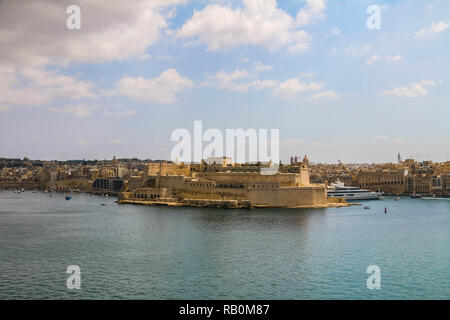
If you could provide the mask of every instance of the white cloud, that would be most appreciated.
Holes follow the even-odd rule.
[[[254,63],[254,72],[257,73],[266,71],[270,71],[274,68],[273,67],[272,65],[265,65],[263,64],[259,61],[258,61]]]
[[[9,109],[14,106],[41,106],[59,98],[73,99],[75,100],[83,98],[95,98],[96,94],[93,92],[94,84],[90,82],[80,81],[72,77],[60,74],[54,71],[50,71],[40,68],[26,68],[18,69],[16,68],[0,67],[0,71],[2,75],[0,79],[0,105],[3,105]]]
[[[258,79],[251,81],[251,78],[257,77],[260,72],[264,71],[268,71],[272,69],[272,66],[266,66],[259,62],[256,62],[255,65],[254,70],[250,71],[246,69],[237,69],[229,73],[223,70],[220,71],[213,76],[209,76],[207,81],[202,82],[202,86],[212,86],[225,91],[232,91],[245,92],[251,89],[256,90],[261,90],[275,87],[277,85],[276,81],[272,80],[260,80]]]
[[[323,0],[307,0],[306,6],[299,11],[296,19],[278,7],[276,0],[244,0],[242,7],[235,8],[217,4],[212,4],[199,11],[195,11],[191,19],[186,22],[177,33],[177,38],[190,38],[207,45],[209,50],[229,49],[241,45],[250,45],[267,47],[273,50],[283,47],[287,47],[289,51],[302,51],[309,48],[311,38],[305,31],[298,28],[323,17],[323,11],[325,7]]]
[[[390,56],[381,56],[377,54],[373,54],[375,55],[371,55],[366,62],[366,64],[370,65],[377,61],[382,61],[382,60],[390,62],[398,62],[402,60],[404,58],[400,55]]]
[[[371,49],[371,46],[369,45],[365,45],[361,47],[359,47],[352,43],[352,44],[349,45],[346,50],[347,54],[351,55],[352,56],[360,56],[365,55],[369,53]]]
[[[310,100],[328,99],[330,100],[334,99],[338,99],[340,96],[338,93],[332,90],[327,90],[329,91],[326,91],[319,93],[316,94],[311,97]]]
[[[450,26],[450,22],[447,22],[442,21],[438,22],[432,22],[432,25],[428,28],[424,28],[415,33],[417,38],[421,38],[435,35],[445,30]]]
[[[75,3],[81,7],[81,30],[68,30],[66,26],[66,19],[70,15],[66,14],[67,2],[38,0],[31,2],[24,0],[5,0],[0,3],[0,48],[0,63],[18,66],[40,66],[50,64],[64,64],[75,61],[82,62],[94,62],[125,59],[132,57],[145,56],[147,47],[155,43],[160,39],[162,31],[168,28],[167,20],[174,15],[163,8],[183,1],[171,1],[139,0],[134,1],[132,6],[127,0],[115,0],[113,6],[109,0],[79,0]]]
[[[366,64],[370,64],[368,65],[372,64],[377,61],[380,60],[381,57],[377,54],[373,54],[375,55],[371,55],[367,61],[366,60]]]
[[[415,97],[426,95],[427,93],[426,87],[430,87],[434,86],[438,83],[437,82],[430,80],[423,80],[414,83],[410,83],[407,85],[384,91],[382,94],[384,95],[388,95],[408,97],[412,98]]]
[[[243,69],[237,69],[230,73],[228,73],[223,70],[219,71],[218,73],[211,77],[209,81],[203,82],[203,85],[216,87],[221,90],[234,91],[239,91],[243,92],[248,90],[250,86],[249,83],[242,84],[236,83],[236,81],[249,78],[250,74],[247,70]]]
[[[300,81],[299,78],[292,78],[280,83],[278,81],[271,79],[266,79],[262,80],[258,79],[252,80],[258,76],[258,72],[260,68],[256,67],[255,70],[249,71],[245,69],[237,69],[231,72],[226,72],[222,70],[212,76],[208,76],[206,81],[204,81],[199,85],[209,87],[215,87],[221,90],[226,91],[247,92],[251,90],[257,91],[262,90],[272,90],[272,95],[281,99],[295,100],[299,97],[301,93],[312,91],[319,91],[323,89],[325,84],[318,82],[312,82]],[[329,90],[312,96],[307,100],[316,100],[325,98],[330,99],[335,99],[339,97],[339,94],[331,90]],[[300,76],[305,78],[314,77],[316,73],[310,72],[306,73],[301,73]]]
[[[332,28],[330,32],[331,32],[332,35],[336,36],[340,36],[342,33],[340,28],[336,27]]]
[[[125,76],[116,83],[116,88],[106,94],[113,95],[118,94],[127,96],[134,99],[167,104],[176,101],[176,94],[184,89],[193,87],[194,83],[189,78],[183,77],[174,69],[168,69],[155,78],[146,79],[141,77],[136,78]]]
[[[402,60],[404,58],[400,55],[396,55],[394,56],[389,56],[385,57],[386,60],[390,62],[397,62]]]
[[[273,80],[255,80],[250,83],[250,87],[254,89],[255,90],[261,90],[273,88],[277,86],[277,82]]]
[[[297,25],[301,26],[305,26],[310,24],[320,19],[324,19],[323,11],[326,9],[325,0],[306,0],[306,6],[299,11],[296,18],[297,21]]]
[[[84,103],[85,104],[73,105],[68,105],[61,107],[53,107],[48,109],[51,111],[66,114],[74,116],[80,118],[84,118],[88,117],[93,113],[91,112],[99,108],[97,105],[88,105]]]
[[[300,82],[297,78],[293,78],[280,83],[273,93],[274,95],[283,99],[293,99],[297,98],[299,93],[309,91],[319,91],[324,87],[324,83],[312,82]]]

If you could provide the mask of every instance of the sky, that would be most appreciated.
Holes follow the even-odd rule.
[[[172,132],[180,127],[193,131],[194,121],[202,121],[204,129],[280,129],[280,158],[285,163],[292,155],[305,156],[314,162],[396,162],[398,152],[404,158],[439,161],[450,160],[450,5],[448,0],[343,0],[339,1],[323,0],[190,0],[97,0],[47,1],[1,0],[0,8],[0,156],[50,160],[127,158],[168,159],[175,144],[171,139]],[[68,29],[72,11],[66,12],[70,4],[80,7],[80,29]],[[366,10],[374,4],[380,9],[379,28],[368,28],[367,21],[374,13]]]

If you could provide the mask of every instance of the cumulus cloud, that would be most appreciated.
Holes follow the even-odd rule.
[[[50,111],[55,112],[71,115],[80,118],[84,118],[88,117],[93,113],[91,112],[99,108],[97,105],[90,105],[83,103],[84,104],[74,105],[68,105],[61,107],[55,107],[49,108]]]
[[[447,22],[442,21],[438,22],[432,22],[431,26],[427,28],[424,28],[415,33],[417,38],[421,38],[435,35],[445,30],[450,26],[450,22]]]
[[[254,70],[242,69],[237,69],[231,72],[227,72],[223,69],[212,76],[207,76],[208,80],[201,83],[202,86],[211,86],[226,91],[234,91],[245,92],[251,90],[262,90],[274,87],[277,85],[276,81],[268,79],[264,80],[255,79],[261,71],[262,72],[272,70],[272,66],[265,65],[260,62],[254,62]]]
[[[264,90],[268,90],[272,91],[272,96],[282,99],[295,100],[299,98],[301,94],[313,91],[319,91],[323,89],[326,84],[319,82],[314,82],[300,81],[300,77],[307,78],[314,77],[315,73],[311,72],[301,73],[299,77],[292,78],[281,82],[271,79],[257,79],[259,69],[255,67],[255,70],[250,71],[246,69],[237,69],[231,72],[226,72],[222,70],[212,76],[208,76],[208,80],[202,82],[200,86],[208,86],[217,88],[223,91],[227,91],[246,92],[251,90],[255,91]],[[339,94],[332,90],[320,92],[306,99],[308,100],[333,99],[340,98]]]
[[[332,100],[337,99],[341,96],[338,93],[332,90],[327,90],[329,91],[326,91],[315,94],[308,99],[310,100],[314,100],[327,99]]]
[[[297,98],[299,93],[310,91],[319,91],[324,87],[324,83],[312,82],[300,82],[298,78],[293,78],[280,83],[277,87],[273,92],[274,96],[284,99],[293,99]]]
[[[195,11],[191,19],[186,22],[177,33],[177,38],[188,38],[207,45],[209,50],[229,49],[241,45],[250,45],[267,47],[273,50],[286,46],[290,51],[303,51],[309,48],[311,38],[306,31],[299,28],[323,17],[325,6],[325,0],[307,0],[305,7],[300,10],[295,19],[285,11],[279,8],[276,0],[244,0],[242,7],[233,8],[229,6],[217,4],[212,4],[199,11]]]
[[[68,30],[66,24],[68,3],[64,1],[35,0],[31,2],[24,0],[5,0],[0,3],[0,48],[0,62],[18,66],[40,66],[48,64],[64,64],[75,61],[82,62],[97,62],[121,59],[144,55],[147,47],[155,43],[160,39],[162,31],[168,28],[167,20],[170,16],[170,11],[164,10],[165,6],[173,5],[182,1],[135,0],[131,6],[128,0],[116,0],[112,6],[109,0],[92,1],[88,0],[79,0],[75,3],[81,7],[81,30]]]
[[[106,94],[110,95],[123,95],[135,99],[166,104],[174,102],[176,99],[176,94],[186,88],[193,87],[194,83],[189,78],[183,77],[174,69],[171,68],[160,74],[159,77],[147,79],[140,77],[132,78],[134,77],[125,76],[117,82],[115,89],[111,90]]]
[[[10,67],[0,67],[0,71],[2,75],[0,78],[0,105],[8,106],[8,109],[14,106],[40,106],[49,103],[55,99],[64,98],[70,99],[95,98],[96,94],[94,92],[95,85],[87,81],[80,81],[72,77],[61,74],[55,71],[49,71],[42,68],[26,68],[18,69]]]
[[[403,58],[402,55],[389,56],[382,56],[377,54],[373,54],[375,55],[372,55],[367,59],[366,64],[370,65],[377,61],[400,62]]]
[[[371,49],[371,47],[370,45],[366,45],[359,47],[352,43],[346,49],[347,54],[351,55],[352,56],[361,56],[365,55],[369,53]]]
[[[437,82],[430,80],[420,80],[422,81],[411,83],[407,84],[409,85],[402,86],[389,90],[384,91],[382,94],[384,95],[388,95],[404,97],[408,97],[412,98],[422,96],[427,94],[426,86],[427,87],[431,87],[436,86]]]
[[[0,70],[2,74],[0,81],[0,104],[4,110],[17,106],[38,106],[50,103],[59,98],[69,99],[94,98],[94,85],[86,81],[80,81],[72,76],[67,76],[55,71],[49,71],[49,65],[63,67],[72,62],[100,62],[146,56],[146,48],[158,41],[164,31],[168,29],[167,20],[174,16],[169,6],[186,1],[182,0],[163,1],[159,0],[135,0],[131,6],[127,0],[116,0],[112,6],[109,0],[92,1],[88,0],[79,0],[75,3],[81,7],[81,30],[70,30],[66,27],[67,7],[70,3],[63,1],[36,0],[31,2],[24,0],[5,0],[0,2]]]
[[[320,19],[324,19],[324,11],[326,8],[325,0],[306,0],[306,6],[299,11],[296,18],[297,25],[301,26],[305,26],[310,24]]]

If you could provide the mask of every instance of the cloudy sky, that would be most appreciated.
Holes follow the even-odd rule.
[[[28,157],[34,159],[107,159],[113,156],[169,159],[174,142],[169,139],[176,128],[193,129],[193,120],[202,120],[204,128],[280,129],[281,158],[284,162],[292,155],[308,155],[313,162],[395,162],[398,151],[405,157],[445,161],[450,155],[450,7],[448,0],[344,0],[340,1],[322,0],[190,0],[103,0],[37,1],[0,0],[0,157]],[[67,29],[68,6],[73,4],[81,7],[81,29]],[[368,29],[366,24],[370,4],[381,7],[381,29]]]

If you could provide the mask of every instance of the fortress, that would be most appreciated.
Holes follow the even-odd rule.
[[[306,165],[299,163],[292,165],[273,175],[262,175],[259,171],[262,165],[238,165],[232,164],[224,158],[221,162],[208,163],[204,161],[200,164],[156,163],[148,164],[142,176],[132,178],[129,183],[128,190],[119,194],[119,203],[131,203],[153,205],[188,206],[199,206],[233,208],[270,207],[299,208],[304,207],[326,207],[332,205],[340,205],[327,202],[325,184],[310,184],[308,169]]]

